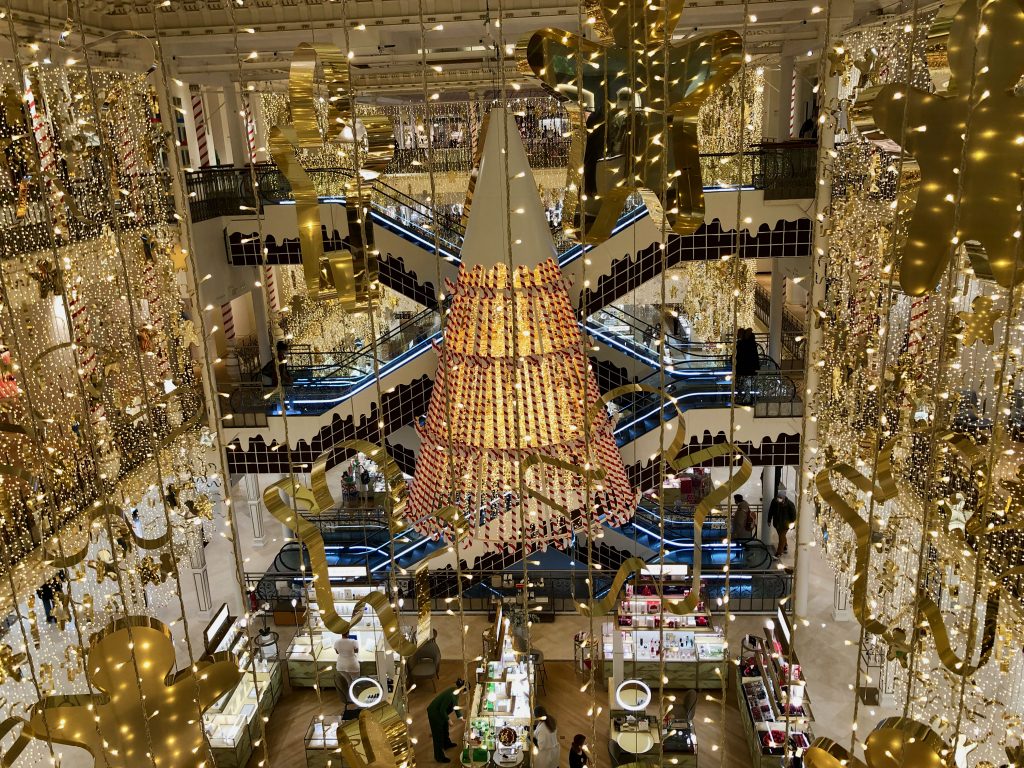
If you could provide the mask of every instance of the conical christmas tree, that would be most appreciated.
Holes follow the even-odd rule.
[[[422,533],[449,535],[433,513],[449,504],[457,507],[467,524],[466,547],[477,541],[496,549],[535,551],[550,546],[562,548],[591,521],[620,525],[630,517],[636,505],[605,409],[596,406],[599,393],[587,360],[565,280],[555,260],[556,252],[514,118],[503,109],[491,112],[470,211],[457,284],[448,287],[452,302],[439,355],[439,367],[424,425],[420,427],[421,444],[407,512]]]

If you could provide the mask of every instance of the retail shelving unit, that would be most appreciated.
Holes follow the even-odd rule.
[[[469,709],[468,744],[461,754],[463,764],[468,765],[488,760],[500,768],[510,768],[524,763],[524,749],[530,746],[531,691],[534,680],[533,660],[529,654],[515,651],[509,617],[505,616],[499,605],[493,630],[493,636],[487,644],[491,651],[476,670],[476,680]]]
[[[813,718],[810,702],[805,693],[805,681],[800,664],[790,647],[791,627],[787,616],[779,610],[775,622],[765,630],[764,638],[749,637],[745,639],[736,684],[737,698],[754,768],[778,768],[785,763],[786,753],[801,755],[813,740],[811,725]]]
[[[710,613],[699,603],[696,613],[678,616],[670,612],[667,604],[685,597],[689,589],[681,585],[665,583],[662,597],[655,594],[636,594],[650,589],[650,585],[642,581],[634,591],[632,585],[626,585],[623,596],[619,601],[615,620],[604,624],[602,630],[602,659],[607,666],[621,652],[626,676],[642,679],[657,685],[663,672],[668,679],[666,685],[670,688],[719,689],[724,687],[726,668],[726,648],[724,639],[714,626]],[[609,678],[611,670],[605,666],[600,675],[601,679]]]
[[[337,660],[334,644],[340,636],[328,630],[323,623],[313,588],[309,586],[308,594],[309,627],[300,628],[288,648],[286,653],[289,681],[292,687],[312,687],[318,676],[321,688],[330,688],[334,685],[333,676]],[[367,609],[359,623],[349,634],[355,634],[360,646],[358,656],[362,675],[377,675],[377,656],[383,637],[380,621],[371,609]],[[357,601],[379,588],[371,585],[332,586],[335,610],[343,618],[351,617]]]
[[[282,690],[282,672],[279,662],[261,658],[251,659],[246,648],[247,637],[241,620],[229,616],[226,603],[216,613],[204,633],[204,640],[208,654],[229,651],[236,657],[243,676],[234,688],[223,695],[207,709],[203,716],[203,721],[217,768],[245,768],[252,754],[253,745],[259,738],[260,724],[257,716],[268,717],[280,698]]]

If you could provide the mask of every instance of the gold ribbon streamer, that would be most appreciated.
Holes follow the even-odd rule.
[[[752,474],[752,465],[740,449],[729,442],[718,444],[687,455],[683,459],[677,458],[685,446],[686,432],[684,416],[676,401],[661,390],[648,385],[628,384],[609,391],[597,400],[592,410],[592,415],[598,415],[607,403],[625,394],[640,392],[649,392],[657,395],[673,406],[677,417],[677,432],[666,452],[662,451],[662,458],[676,473],[721,456],[730,456],[741,461],[739,468],[727,481],[716,488],[697,504],[694,515],[694,556],[692,580],[694,586],[685,599],[667,602],[666,610],[675,615],[686,615],[693,612],[700,600],[702,529],[705,519],[715,506],[745,484]],[[628,578],[641,573],[646,564],[641,558],[628,558],[616,572],[611,588],[604,598],[594,603],[592,608],[581,603],[578,610],[585,615],[604,616],[614,611],[619,592]]]
[[[119,523],[123,525],[126,533],[139,548],[149,550],[159,549],[170,542],[173,532],[170,528],[163,534],[151,539],[145,538],[136,534],[131,523],[120,508],[111,504],[101,504],[91,508],[87,514],[85,523],[87,528],[100,517],[109,514],[115,519],[111,521],[111,530]],[[52,553],[44,547],[44,563],[57,569],[65,569],[73,567],[86,559],[90,545],[88,541],[79,551],[61,556]],[[1,467],[0,474],[7,474]]]
[[[863,493],[870,493],[875,501],[883,502],[896,497],[899,492],[892,471],[892,455],[897,439],[892,438],[879,450],[875,482],[846,462],[837,462],[822,469],[815,475],[815,485],[821,499],[836,511],[854,533],[856,541],[853,587],[853,611],[857,620],[866,631],[879,636],[889,645],[893,654],[904,666],[912,645],[905,630],[892,627],[865,613],[871,541],[871,526],[859,513],[834,487],[831,476],[836,475],[852,484]],[[990,591],[987,599],[979,661],[974,666],[956,655],[950,642],[944,618],[938,605],[920,589],[915,602],[915,627],[930,629],[941,663],[951,672],[964,677],[972,674],[986,664],[994,647],[1000,600],[1000,587]],[[958,433],[945,433],[938,438],[963,456],[974,470],[983,474],[980,485],[988,485],[982,453],[968,436]],[[1018,571],[1014,568],[998,576],[1000,580]]]
[[[9,748],[0,757],[0,764],[5,768],[12,768],[32,740],[32,736],[28,732],[28,723],[23,717],[11,716],[0,722],[0,740],[4,739],[20,724],[24,728]]]
[[[327,569],[326,553],[322,536],[318,528],[294,510],[285,502],[283,494],[295,502],[308,505],[312,514],[319,514],[321,510],[312,491],[301,484],[292,476],[270,485],[263,494],[263,502],[272,515],[294,533],[308,551],[313,573],[312,580],[321,617],[325,626],[333,633],[344,635],[362,620],[366,606],[372,608],[380,620],[384,635],[392,649],[407,659],[416,651],[416,644],[405,639],[401,633],[398,618],[385,594],[381,592],[373,592],[357,601],[352,612],[351,621],[347,621],[337,614]]]

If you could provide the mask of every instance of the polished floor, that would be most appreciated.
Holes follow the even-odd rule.
[[[839,622],[832,620],[833,574],[811,548],[810,597],[806,620],[796,627],[796,648],[808,680],[808,692],[815,714],[814,734],[847,743],[855,696],[848,686],[855,674],[858,628],[855,622]],[[585,681],[576,674],[572,661],[572,636],[590,625],[585,617],[559,615],[554,623],[533,625],[531,642],[544,652],[548,675],[545,687],[536,700],[557,718],[559,737],[563,747],[561,767],[568,766],[567,748],[576,732],[586,734],[592,755],[591,766],[608,767],[607,693],[599,688],[596,693],[597,706],[604,708],[599,717],[586,716],[596,698],[593,690],[580,691]],[[267,726],[269,758],[261,768],[305,768],[303,737],[314,716],[336,714],[342,709],[333,689],[323,691],[320,697],[310,689],[286,692]],[[701,695],[696,717],[700,768],[750,768],[750,757],[731,686],[724,705],[718,696]],[[438,687],[451,684],[463,671],[463,645],[456,617],[436,616],[434,620],[444,661]],[[424,708],[435,693],[429,684],[409,694],[409,705],[418,766],[435,766]],[[767,616],[739,616],[729,625],[729,644],[737,650],[744,634],[762,632]],[[488,625],[485,616],[466,615],[465,656],[471,659],[481,653],[480,636]],[[859,717],[871,723],[897,712],[878,707],[861,708]],[[265,757],[259,748],[249,767],[257,768]],[[453,725],[452,736],[458,742],[461,731]]]

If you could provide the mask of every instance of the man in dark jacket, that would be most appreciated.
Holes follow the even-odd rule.
[[[444,750],[453,748],[457,746],[451,739],[449,733],[449,716],[454,711],[457,717],[462,718],[461,709],[455,709],[458,705],[458,697],[465,685],[461,678],[456,680],[454,687],[449,687],[438,694],[429,704],[427,708],[427,713],[433,745],[435,762],[444,763],[450,763],[450,759],[444,754]]]
[[[769,507],[767,518],[767,522],[773,526],[778,536],[778,543],[775,557],[779,557],[788,552],[787,534],[795,522],[797,517],[797,511],[793,502],[787,498],[783,488],[779,488]]]

